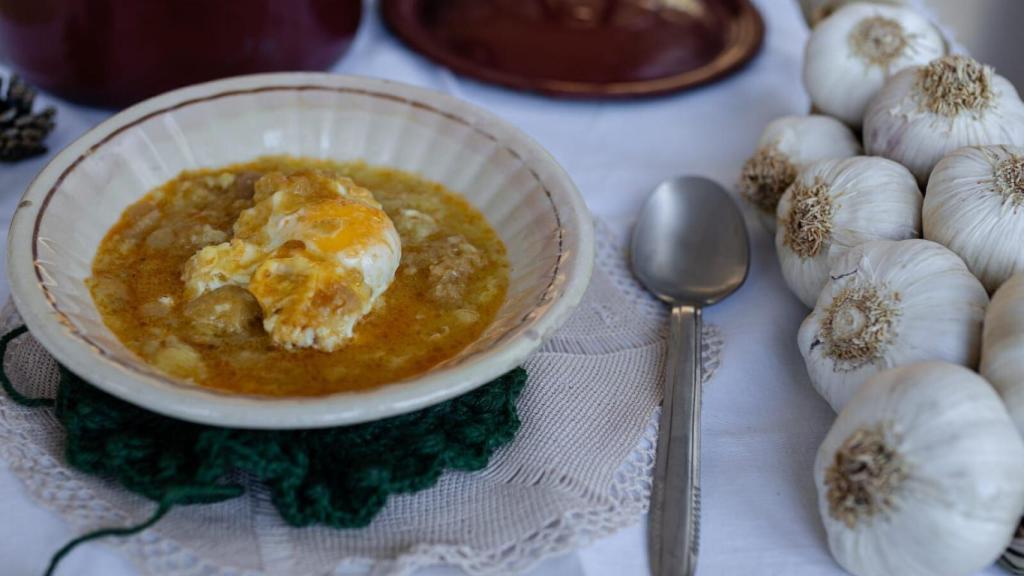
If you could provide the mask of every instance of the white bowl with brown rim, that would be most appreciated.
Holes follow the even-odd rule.
[[[187,87],[147,100],[108,119],[59,153],[32,182],[18,206],[9,232],[8,273],[13,299],[32,334],[67,368],[105,391],[141,407],[176,418],[220,426],[255,428],[311,428],[359,423],[416,410],[468,392],[518,366],[567,319],[587,288],[593,263],[593,227],[589,212],[570,178],[541,146],[497,117],[449,96],[389,81],[313,73],[284,73],[239,77]],[[487,217],[506,245],[510,268],[509,292],[495,320],[478,340],[447,362],[419,376],[366,391],[302,398],[261,397],[217,392],[162,374],[133,353],[105,326],[85,284],[99,243],[127,206],[184,170],[221,166],[281,154],[341,161],[356,160],[397,168],[440,183],[463,196]]]

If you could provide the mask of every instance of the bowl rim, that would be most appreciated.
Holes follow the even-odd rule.
[[[12,298],[31,334],[65,367],[104,391],[143,408],[178,419],[215,426],[260,429],[299,429],[356,424],[410,412],[464,394],[520,365],[542,342],[563,324],[582,299],[592,273],[594,258],[594,231],[590,212],[574,183],[555,159],[532,138],[497,116],[474,105],[443,93],[388,80],[324,73],[288,72],[240,76],[184,87],[146,100],[105,119],[55,155],[32,181],[17,205],[8,234],[7,269]],[[56,306],[41,266],[37,265],[37,238],[42,214],[66,175],[95,150],[116,135],[149,118],[196,103],[253,92],[276,90],[319,90],[352,92],[394,100],[427,110],[463,124],[508,149],[541,181],[537,169],[544,171],[544,184],[563,235],[566,230],[564,218],[572,218],[576,250],[562,250],[550,287],[555,293],[528,322],[529,327],[511,338],[503,338],[459,364],[368,390],[309,397],[262,397],[227,393],[185,383],[156,371],[131,368],[108,358],[102,347],[84,338]],[[567,209],[567,213],[560,213],[552,189]]]

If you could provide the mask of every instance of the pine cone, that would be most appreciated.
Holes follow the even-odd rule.
[[[54,118],[57,111],[51,106],[38,113],[33,114],[32,110],[36,93],[35,89],[25,83],[16,75],[12,75],[8,81],[6,93],[0,100],[0,161],[10,162],[45,153],[47,149],[43,142],[55,126]]]

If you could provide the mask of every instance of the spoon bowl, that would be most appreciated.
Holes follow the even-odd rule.
[[[711,305],[730,295],[743,284],[749,269],[749,243],[743,217],[736,204],[724,189],[714,181],[702,177],[688,176],[664,182],[658,186],[646,202],[635,227],[631,247],[631,260],[634,273],[645,287],[661,300],[673,305],[682,303],[697,306]]]
[[[647,201],[634,228],[631,246],[631,262],[634,273],[649,291],[672,306],[664,395],[660,422],[649,516],[648,551],[651,573],[655,576],[692,576],[696,568],[699,543],[699,483],[701,376],[701,308],[718,302],[737,290],[746,279],[749,268],[749,241],[742,213],[727,192],[715,182],[701,177],[682,177],[659,184]]]

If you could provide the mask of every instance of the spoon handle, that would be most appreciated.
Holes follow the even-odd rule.
[[[701,336],[701,308],[688,306],[674,307],[671,315],[664,398],[659,427],[649,518],[648,541],[649,564],[653,576],[692,576],[696,569],[699,544],[700,480]]]

